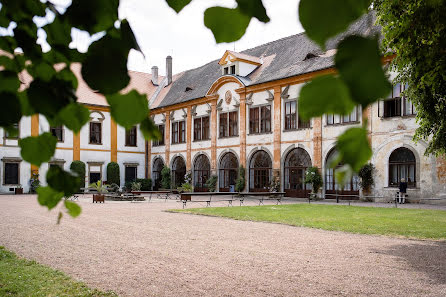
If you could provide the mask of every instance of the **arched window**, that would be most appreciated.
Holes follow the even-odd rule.
[[[184,183],[185,180],[186,168],[185,162],[183,158],[179,156],[176,156],[172,164],[172,182],[173,180],[172,188],[176,188],[180,186]]]
[[[161,172],[164,166],[163,160],[160,158],[156,158],[153,163],[152,170],[153,189],[156,191],[160,188],[161,188]]]
[[[284,173],[284,189],[288,197],[308,197],[311,188],[305,184],[305,173],[307,168],[311,166],[311,159],[308,153],[304,149],[300,148],[295,148],[288,153],[285,160]]]
[[[337,196],[341,199],[348,199],[350,200],[355,199],[359,199],[359,179],[358,175],[354,174],[350,180],[342,187],[336,182],[335,177],[335,173],[337,169],[343,166],[341,162],[335,169],[327,167],[331,162],[332,159],[336,158],[337,153],[336,149],[332,149],[328,155],[325,162],[326,166],[325,171],[325,193],[326,198],[331,199],[336,199]]]
[[[200,154],[196,159],[194,163],[194,191],[199,192],[203,192],[208,190],[205,186],[206,181],[209,179],[210,175],[210,164],[209,160],[207,156],[203,154]]]
[[[269,190],[272,171],[272,162],[269,154],[262,150],[261,150],[253,154],[251,159],[249,168],[250,178],[249,184],[251,188],[248,190],[255,192],[263,192]]]
[[[230,186],[235,186],[238,170],[238,162],[236,156],[231,152],[227,152],[221,159],[219,169],[219,185],[220,191],[227,192],[230,190]]]
[[[389,186],[398,186],[403,177],[407,183],[409,187],[416,187],[416,161],[415,156],[412,151],[407,148],[401,147],[392,152],[389,158]]]

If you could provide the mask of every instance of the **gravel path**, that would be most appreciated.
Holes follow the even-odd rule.
[[[56,225],[57,210],[50,212],[39,206],[34,196],[0,196],[0,244],[22,256],[61,270],[93,287],[114,291],[123,296],[358,296],[446,296],[446,242],[422,241],[334,232],[266,223],[237,221],[229,219],[162,212],[162,210],[182,207],[173,201],[157,201],[149,203],[107,202],[103,204],[92,204],[89,199],[80,199],[83,212],[77,220],[64,216],[60,225]]]

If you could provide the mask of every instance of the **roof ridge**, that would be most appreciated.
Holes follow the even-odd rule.
[[[288,36],[283,37],[266,43],[262,44],[259,45],[251,48],[246,49],[240,52],[241,53],[246,53],[244,52],[259,48],[260,47],[266,46],[273,43],[280,41],[287,40],[285,39],[290,39],[294,37],[296,37],[300,35],[304,35],[306,32],[304,31],[302,32]]]

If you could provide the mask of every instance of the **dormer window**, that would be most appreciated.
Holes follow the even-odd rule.
[[[258,57],[253,56],[243,53],[239,53],[231,51],[226,51],[222,58],[220,59],[219,63],[221,66],[222,75],[236,75],[245,77],[252,73],[256,68],[262,65],[262,59]]]

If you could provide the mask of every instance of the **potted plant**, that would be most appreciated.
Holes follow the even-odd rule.
[[[374,175],[375,167],[372,163],[368,163],[361,168],[358,174],[360,178],[360,186],[362,190],[363,194],[364,197],[366,201],[373,201],[372,197],[368,197],[371,193],[371,189],[374,185]]]
[[[139,182],[135,182],[137,181],[131,183],[131,191],[133,192],[137,192],[141,191],[141,183]]]
[[[312,186],[312,191],[310,195],[310,198],[315,200],[318,199],[318,192],[321,187],[323,183],[322,177],[317,167],[309,167],[306,172],[305,179],[305,183],[313,185]]]
[[[179,190],[180,194],[182,193],[192,193],[193,191],[193,186],[188,182],[185,183],[184,183],[179,187],[178,188],[178,192]],[[191,200],[191,197],[189,196],[185,196],[181,195],[181,200]]]
[[[104,203],[105,201],[105,197],[104,193],[108,192],[107,187],[108,186],[105,186],[101,180],[100,180],[95,183],[92,183],[89,187],[96,190],[98,194],[93,194],[93,203],[96,202],[96,203],[100,202]]]
[[[23,189],[21,184],[19,184],[15,189],[15,194],[23,194]]]

